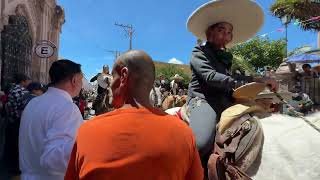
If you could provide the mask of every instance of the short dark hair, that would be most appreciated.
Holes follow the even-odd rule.
[[[18,84],[22,82],[22,81],[31,80],[31,78],[25,74],[21,73],[18,73],[14,74],[14,83]]]
[[[27,90],[31,92],[34,90],[40,90],[45,91],[45,89],[43,85],[41,83],[37,82],[33,82],[31,83],[27,86]]]
[[[81,65],[74,62],[70,60],[64,59],[60,59],[62,60],[55,61],[51,66],[49,72],[49,74],[51,82],[50,84],[54,85],[60,83],[64,81],[72,78],[75,74],[83,72],[81,70]]]
[[[307,67],[311,68],[311,65],[309,64],[304,64],[303,63],[302,68],[307,68]]]

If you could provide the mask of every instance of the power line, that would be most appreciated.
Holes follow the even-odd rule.
[[[117,58],[121,55],[121,52],[116,50],[108,50],[106,51],[113,54],[115,58],[114,57],[114,62],[115,62]]]
[[[129,38],[129,50],[133,49],[132,48],[132,38],[134,31],[133,26],[129,24],[130,25],[127,25],[115,23],[115,25],[123,28],[126,33],[126,36],[130,37]]]

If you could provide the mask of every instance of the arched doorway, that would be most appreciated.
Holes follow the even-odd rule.
[[[9,83],[13,81],[13,77],[15,73],[24,73],[30,76],[31,74],[32,50],[32,39],[29,28],[27,19],[23,16],[13,15],[9,17],[9,23],[5,26],[3,31],[1,33],[1,49],[2,53],[1,54],[2,58],[1,77],[1,86],[4,87]]]

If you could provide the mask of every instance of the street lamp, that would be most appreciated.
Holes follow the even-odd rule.
[[[288,35],[287,31],[288,25],[291,21],[291,16],[289,15],[285,15],[281,17],[281,21],[284,26],[285,24],[285,29],[286,35],[285,33],[286,48],[286,52],[285,54],[287,58],[288,54]]]

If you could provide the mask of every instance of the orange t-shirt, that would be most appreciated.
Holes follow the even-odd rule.
[[[203,180],[203,171],[193,135],[192,130],[183,122],[174,116],[169,115],[156,109],[150,110],[143,108],[129,108],[127,109],[119,109],[99,116],[82,125],[79,129],[77,137],[70,159],[65,178],[67,180],[74,180],[78,179],[85,180],[165,180],[182,180],[186,179],[195,180]]]

